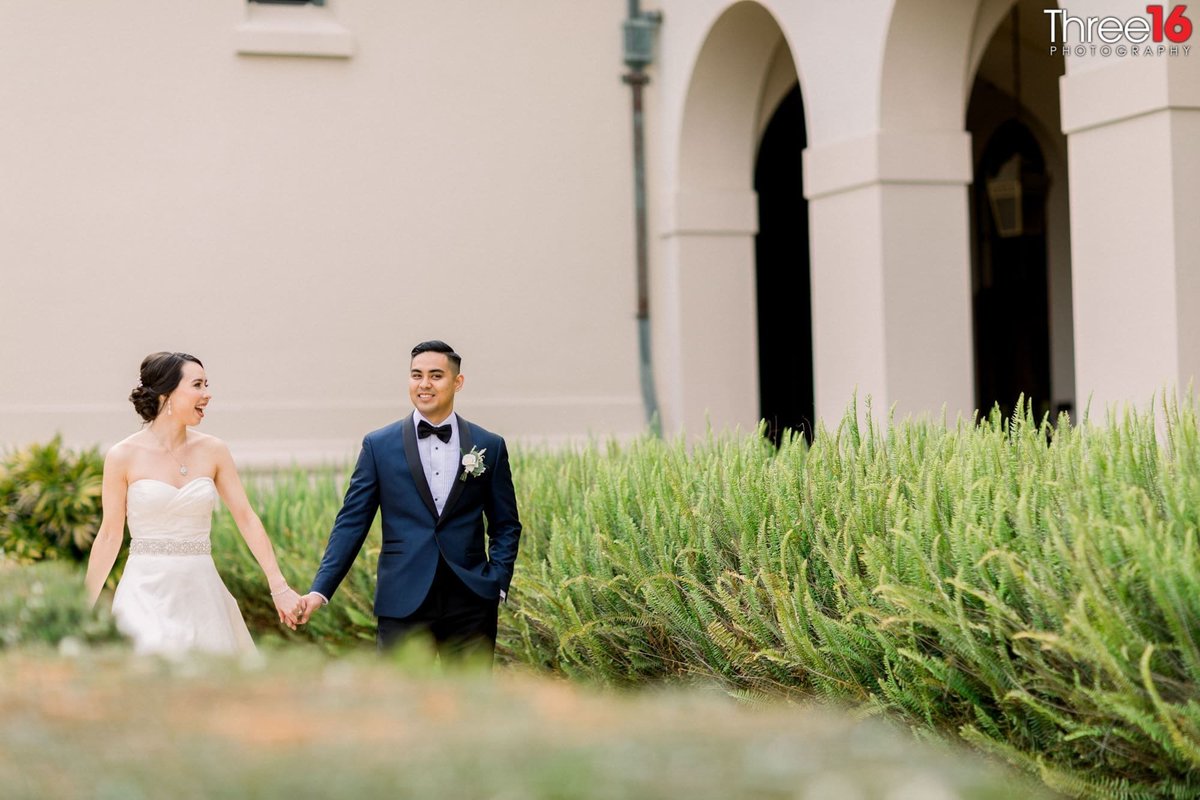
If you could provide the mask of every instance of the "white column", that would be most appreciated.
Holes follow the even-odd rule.
[[[804,164],[805,192],[809,200],[812,270],[815,398],[816,415],[827,423],[836,422],[857,389],[860,408],[869,394],[879,416],[894,404],[898,415],[946,410],[951,420],[959,413],[971,414],[974,404],[967,185],[971,180],[970,136],[960,131],[927,133],[890,133],[808,148]]]
[[[1195,55],[1130,58],[1065,76],[1061,83],[1064,132],[1068,134],[1072,244],[1077,406],[1082,410],[1090,395],[1093,414],[1111,403],[1131,402],[1142,406],[1163,387],[1184,389],[1200,370],[1200,63]]]
[[[682,190],[676,194],[664,238],[664,266],[657,272],[652,290],[655,361],[664,430],[703,434],[709,424],[718,429],[738,427],[749,431],[758,423],[760,411],[758,368],[755,254],[754,236],[757,230],[757,198],[752,190]]]

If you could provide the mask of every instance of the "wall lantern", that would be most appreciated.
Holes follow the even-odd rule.
[[[1009,238],[1021,236],[1024,232],[1023,197],[1023,188],[1021,178],[1021,158],[1019,153],[1014,155],[1003,164],[995,177],[987,179],[986,188],[995,229],[1001,238]]]

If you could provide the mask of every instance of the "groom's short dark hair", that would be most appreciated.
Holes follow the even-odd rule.
[[[410,356],[410,360],[420,354],[426,352],[444,353],[453,366],[455,372],[458,373],[461,367],[461,356],[455,352],[453,348],[442,340],[429,340],[417,344],[412,350]]]

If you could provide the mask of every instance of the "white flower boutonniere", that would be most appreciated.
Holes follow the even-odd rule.
[[[460,477],[460,481],[465,481],[469,477],[477,477],[483,474],[487,468],[484,462],[483,455],[486,451],[486,447],[482,450],[477,450],[474,446],[470,451],[462,456],[461,463],[463,467],[463,471]]]

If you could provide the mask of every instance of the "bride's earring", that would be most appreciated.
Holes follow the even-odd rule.
[[[168,415],[172,415],[173,413],[170,399],[168,399],[167,406],[167,413]]]

